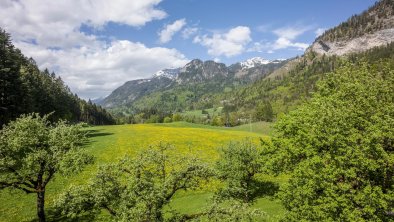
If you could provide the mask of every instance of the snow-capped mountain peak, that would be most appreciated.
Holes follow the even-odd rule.
[[[242,62],[240,62],[240,64],[243,69],[247,69],[255,67],[258,65],[264,65],[269,63],[272,61],[259,57],[255,57],[253,58],[252,58]]]
[[[173,68],[169,69],[164,69],[157,72],[152,76],[154,77],[166,77],[170,79],[176,79],[180,71],[180,68]]]

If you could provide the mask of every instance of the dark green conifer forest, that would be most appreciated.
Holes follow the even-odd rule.
[[[23,114],[35,112],[43,115],[52,113],[49,117],[51,121],[56,121],[61,119],[73,122],[85,122],[89,124],[98,125],[111,124],[115,123],[113,117],[104,109],[94,104],[90,101],[87,102],[71,92],[59,76],[52,72],[51,73],[46,69],[41,72],[32,58],[27,58],[12,44],[11,37],[5,30],[0,29],[0,127]]]

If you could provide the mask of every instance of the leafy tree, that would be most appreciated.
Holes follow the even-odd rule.
[[[278,122],[276,126],[278,132],[271,145],[265,146],[270,150],[273,169],[279,172],[288,171],[292,172],[290,181],[283,189],[281,196],[284,205],[288,212],[285,219],[289,221],[299,221],[303,220],[314,221],[389,221],[393,219],[392,213],[394,206],[394,96],[394,71],[388,63],[381,62],[374,65],[369,65],[365,63],[353,64],[348,64],[327,76],[325,80],[318,84],[318,90],[312,100]]]
[[[56,204],[64,215],[70,217],[74,217],[89,212],[95,212],[96,214],[102,209],[106,210],[114,219],[122,221],[164,221],[164,216],[163,207],[170,202],[177,191],[197,188],[201,182],[210,176],[211,174],[207,166],[196,158],[184,157],[172,152],[171,145],[161,144],[157,147],[153,147],[138,154],[135,158],[131,159],[126,157],[118,163],[101,167],[99,172],[88,186],[73,187],[58,199]]]
[[[217,173],[219,178],[225,181],[225,186],[217,193],[221,198],[228,199],[236,199],[241,200],[246,203],[249,203],[257,197],[260,183],[255,177],[255,175],[261,172],[263,164],[262,161],[261,150],[249,140],[247,140],[240,142],[232,142],[226,147],[221,150],[220,157],[216,164]]]
[[[179,113],[175,113],[175,115],[174,113],[172,118],[174,122],[182,121],[182,117]]]
[[[172,121],[171,117],[165,117],[163,121],[165,123],[171,123]]]
[[[268,101],[264,101],[264,102],[259,104],[256,109],[255,117],[256,119],[265,121],[272,122],[273,121],[274,115],[272,107],[270,102]]]
[[[85,134],[80,130],[80,126],[69,126],[64,122],[59,122],[51,126],[48,120],[48,115],[41,117],[37,114],[32,114],[28,115],[24,115],[6,125],[0,133],[0,189],[8,188],[21,190],[27,193],[37,193],[37,216],[41,222],[45,221],[44,203],[45,201],[45,190],[47,185],[54,177],[57,173],[68,174],[72,174],[81,170],[83,166],[90,162],[92,158],[84,153],[81,148],[85,141]]]
[[[214,126],[223,126],[224,124],[223,118],[220,116],[215,116],[217,117],[213,117],[212,124]]]

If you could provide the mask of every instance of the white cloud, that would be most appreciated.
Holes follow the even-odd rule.
[[[160,43],[166,43],[172,40],[173,35],[181,30],[186,24],[186,23],[185,19],[181,19],[177,20],[173,23],[165,26],[159,33],[160,41]]]
[[[228,32],[222,33],[216,33],[211,36],[206,35],[202,36],[196,36],[193,42],[198,43],[208,48],[208,54],[215,56],[219,56],[223,55],[227,57],[238,55],[245,51],[245,47],[251,40],[251,36],[250,38],[251,32],[249,27],[243,26],[239,26],[229,30]]]
[[[167,14],[163,11],[155,8],[161,0],[148,0],[140,1],[118,0],[109,1],[105,0],[86,1],[74,0],[40,0],[26,0],[22,1],[6,0],[0,1],[0,25],[5,29],[12,34],[14,40],[17,41],[29,39],[34,39],[40,45],[50,47],[67,47],[91,44],[95,36],[87,35],[79,31],[82,24],[84,24],[98,28],[104,26],[109,22],[113,22],[137,27],[142,26],[150,21],[164,18]]]
[[[301,51],[305,50],[309,45],[305,43],[295,42],[293,42],[288,39],[284,37],[279,37],[274,43],[274,44],[272,48],[273,50],[284,49],[291,47],[296,48]]]
[[[136,27],[140,27],[153,20],[163,19],[166,15],[165,11],[156,8],[161,0],[146,0],[142,1],[114,0],[110,1],[104,0],[84,1],[76,0],[26,0],[22,1],[2,0],[0,4],[0,26],[12,35],[13,42],[27,56],[35,59],[40,68],[48,68],[55,71],[70,86],[71,90],[84,98],[93,98],[106,95],[126,81],[138,78],[148,77],[160,69],[171,67],[178,67],[184,65],[187,61],[184,55],[174,49],[159,47],[150,48],[141,43],[136,42],[113,40],[109,42],[100,41],[96,35],[89,35],[80,31],[81,24],[97,28],[104,28],[108,22],[112,22]]]
[[[182,32],[182,37],[185,39],[189,39],[190,37],[198,32],[198,28],[196,27],[189,27],[185,28]]]
[[[285,49],[290,47],[295,48],[298,50],[305,50],[309,45],[305,43],[296,42],[292,41],[294,40],[299,36],[312,28],[309,26],[302,27],[296,26],[298,27],[287,27],[274,30],[273,33],[277,35],[278,36],[277,40],[273,43],[272,50]]]
[[[319,28],[315,30],[316,37],[317,37],[323,34],[327,29],[328,28]]]
[[[303,51],[309,46],[307,43],[298,42],[294,41],[301,35],[310,30],[311,30],[311,26],[296,26],[292,27],[287,27],[279,28],[272,31],[278,37],[273,41],[269,41],[263,40],[259,42],[255,42],[246,50],[249,52],[265,52],[271,54],[275,52],[275,50],[291,48],[294,48],[298,50]]]
[[[306,27],[286,27],[277,29],[273,31],[273,33],[280,37],[285,38],[291,40],[295,39],[295,38],[309,30],[310,30],[310,27],[308,26]]]
[[[41,68],[48,68],[57,72],[70,87],[74,91],[84,98],[93,98],[109,94],[114,89],[129,80],[134,79],[150,77],[154,73],[161,69],[171,67],[179,67],[185,65],[188,61],[183,54],[174,49],[170,49],[161,47],[148,48],[144,44],[127,41],[116,41],[111,42],[107,47],[89,48],[84,47],[60,50],[46,49],[36,45],[25,43],[21,43],[16,46],[21,48],[26,55],[33,56]]]

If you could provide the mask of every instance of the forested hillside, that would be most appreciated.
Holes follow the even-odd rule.
[[[250,86],[246,86],[238,90],[223,95],[219,95],[216,102],[227,101],[226,105],[233,105],[238,112],[245,113],[249,111],[251,115],[255,114],[255,119],[264,118],[259,115],[260,109],[264,109],[264,104],[269,103],[272,108],[275,115],[288,112],[296,107],[312,96],[315,90],[316,82],[321,79],[325,78],[325,74],[335,70],[347,61],[354,63],[365,60],[372,64],[380,60],[386,60],[392,65],[394,65],[394,42],[385,46],[374,48],[362,53],[352,54],[345,57],[319,55],[313,52],[308,53],[301,57],[295,66],[284,75],[275,76],[274,78],[268,78],[258,81]]]
[[[91,124],[99,125],[106,124],[112,124],[115,122],[111,115],[104,109],[91,103],[90,101],[86,102],[70,91],[61,78],[52,73],[47,70],[41,71],[32,58],[26,58],[19,49],[15,48],[11,41],[11,36],[4,30],[0,28],[0,127],[24,113],[30,113],[34,112],[42,115],[52,113],[49,118],[53,121],[61,119],[67,120],[71,122],[78,122],[82,121]]]

